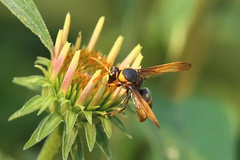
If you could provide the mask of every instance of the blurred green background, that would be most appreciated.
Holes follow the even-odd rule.
[[[115,127],[110,142],[114,160],[240,160],[240,133],[239,128],[240,80],[240,1],[235,0],[131,0],[112,1],[108,0],[93,0],[89,1],[77,0],[73,1],[55,0],[43,0],[35,2],[48,28],[54,42],[58,29],[62,28],[66,13],[71,12],[72,21],[69,38],[69,42],[74,42],[78,32],[82,30],[83,44],[87,44],[97,21],[102,16],[106,17],[105,25],[95,49],[107,54],[116,39],[121,34],[124,38],[124,43],[116,62],[120,62],[139,42],[143,47],[142,53],[144,57],[142,67],[150,66],[180,60],[191,62],[193,66],[190,71],[179,73],[171,73],[147,80],[144,84],[152,91],[153,99],[153,110],[161,125],[160,130],[149,120],[143,123],[138,123],[136,114],[128,113],[129,118],[123,120],[129,132],[133,137],[132,141],[125,136]],[[43,143],[37,145],[26,151],[22,150],[23,146],[37,126],[42,117],[37,117],[35,113],[11,122],[6,121],[10,115],[24,104],[35,93],[12,83],[13,77],[41,74],[39,70],[33,67],[36,56],[44,56],[49,57],[48,51],[36,36],[27,28],[0,3],[0,66],[1,70],[0,87],[0,159],[8,160],[4,155],[16,160],[30,160],[35,159]],[[96,145],[92,154],[87,154],[85,159],[107,159]]]

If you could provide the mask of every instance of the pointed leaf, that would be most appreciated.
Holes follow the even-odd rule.
[[[34,145],[40,141],[53,131],[63,120],[61,116],[60,115],[56,113],[52,113],[52,114],[45,117],[38,126],[37,128],[31,136],[27,143],[24,146],[24,150],[29,148]]]
[[[41,129],[38,135],[38,140],[40,140],[44,138],[54,130],[63,120],[62,116],[57,113],[51,113],[53,114],[49,115],[47,119],[45,119],[47,120],[43,122]]]
[[[82,146],[82,143],[79,137],[77,135],[77,137],[74,144],[73,145],[72,149],[71,150],[71,156],[73,160],[84,160],[84,154]]]
[[[84,114],[87,120],[91,125],[92,123],[92,111],[83,111]]]
[[[84,124],[86,138],[88,147],[90,152],[91,152],[94,146],[96,139],[96,129],[94,124],[92,124],[92,125],[87,122],[82,123]]]
[[[66,131],[69,132],[74,126],[78,116],[79,115],[71,111],[67,110],[66,115],[65,121],[66,125]]]
[[[45,78],[43,76],[33,75],[35,76],[21,77],[14,77],[12,82],[21,86],[23,86],[31,90],[35,90],[39,91],[41,86],[45,81]]]
[[[37,95],[35,96],[28,101],[21,109],[17,111],[11,116],[10,115],[9,121],[31,113],[37,110],[41,107],[42,99],[43,98],[39,95]]]
[[[116,126],[129,138],[132,139],[132,137],[127,131],[125,127],[119,118],[115,116],[109,118],[111,119],[111,120],[115,125]]]
[[[35,60],[35,64],[43,65],[44,66],[49,67],[51,62],[49,59],[44,57],[38,56],[36,62]]]
[[[27,149],[39,142],[37,139],[38,135],[39,132],[43,123],[48,117],[46,117],[43,119],[42,120],[39,124],[35,131],[34,132],[31,136],[27,143],[25,144],[23,150]]]
[[[72,147],[77,135],[78,131],[75,127],[73,129],[68,132],[64,131],[63,133],[62,144],[62,156],[63,160],[67,160],[68,156],[69,153]]]
[[[111,121],[107,118],[101,117],[98,118],[101,120],[101,121],[103,129],[109,140],[110,136],[111,138],[112,132]]]
[[[43,102],[42,101],[42,106],[39,111],[37,115],[40,115],[46,108],[50,106],[50,104],[57,100],[58,99],[54,96],[50,95],[46,98],[45,98]]]
[[[111,151],[109,146],[109,142],[107,137],[105,133],[104,132],[104,131],[100,125],[97,125],[96,128],[97,132],[97,136],[96,140],[97,144],[103,152],[108,158],[109,159],[111,159],[112,156]]]
[[[40,14],[32,0],[22,1],[24,0],[0,0],[19,20],[35,34],[37,35],[45,46],[50,52],[51,54],[53,51],[53,43],[50,37],[49,33],[43,20]]]

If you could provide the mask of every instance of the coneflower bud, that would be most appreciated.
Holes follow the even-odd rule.
[[[31,89],[39,90],[41,87],[41,94],[37,95],[32,98],[19,110],[12,115],[9,119],[10,121],[38,110],[38,115],[45,111],[49,114],[46,115],[23,148],[26,149],[34,145],[50,134],[49,138],[50,140],[55,131],[59,131],[62,138],[61,142],[62,150],[62,156],[64,160],[68,158],[69,153],[71,153],[72,159],[75,160],[83,153],[83,146],[82,142],[84,138],[81,133],[85,133],[86,140],[89,151],[92,151],[95,141],[106,155],[111,159],[111,153],[109,149],[109,144],[108,140],[112,134],[111,121],[130,138],[132,138],[127,132],[123,124],[115,115],[112,117],[104,116],[107,112],[112,110],[119,104],[124,93],[121,88],[111,87],[107,87],[108,77],[106,67],[109,68],[113,65],[116,57],[120,50],[123,41],[123,37],[119,35],[107,57],[100,52],[93,50],[101,31],[104,21],[104,17],[101,17],[97,24],[90,41],[87,47],[80,47],[82,37],[80,31],[74,46],[67,41],[70,25],[70,14],[67,14],[63,30],[59,30],[54,47],[54,52],[49,59],[42,57],[38,57],[35,63],[35,67],[43,71],[44,76],[37,75],[26,77],[14,78],[13,82]],[[119,66],[120,68],[124,66],[131,66],[135,68],[139,68],[143,57],[140,52],[142,47],[138,44]],[[92,59],[92,57],[100,61],[105,67]],[[43,154],[44,150],[40,155]]]

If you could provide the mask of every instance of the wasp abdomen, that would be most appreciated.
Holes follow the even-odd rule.
[[[152,107],[152,96],[150,90],[148,88],[144,87],[145,88],[139,89],[139,91],[143,99],[147,102],[151,109]]]

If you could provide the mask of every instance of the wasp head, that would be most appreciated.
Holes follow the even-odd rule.
[[[118,67],[114,66],[112,66],[111,68],[110,66],[109,73],[109,77],[108,82],[109,84],[114,82],[118,77],[120,71]]]

